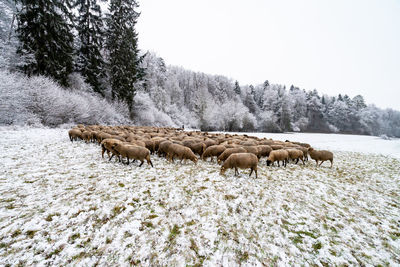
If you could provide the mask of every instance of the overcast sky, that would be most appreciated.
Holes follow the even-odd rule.
[[[139,48],[143,51],[151,50],[164,59],[167,64],[177,65],[191,70],[223,75],[239,81],[241,85],[262,83],[267,79],[272,83],[284,84],[288,87],[292,84],[307,90],[317,89],[321,93],[330,95],[347,94],[351,97],[362,94],[368,104],[373,103],[382,108],[388,107],[400,110],[400,0],[304,0],[245,0],[139,0],[141,15],[136,26],[139,36]]]

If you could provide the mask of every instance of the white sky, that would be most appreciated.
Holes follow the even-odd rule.
[[[352,97],[358,94],[363,95],[367,103],[373,103],[382,108],[388,107],[400,110],[400,0],[394,0],[263,0],[139,0],[141,15],[136,26],[139,36],[139,48],[144,51],[149,50],[164,58],[167,64],[176,65],[195,71],[224,75],[238,81],[241,85],[262,83],[267,79],[272,83],[294,85],[307,90],[317,89],[321,93],[330,95],[347,94]]]

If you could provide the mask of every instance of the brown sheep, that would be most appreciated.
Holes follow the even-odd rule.
[[[246,152],[255,154],[258,158],[258,159],[260,158],[259,153],[259,151],[258,146],[243,146],[243,147],[246,151]]]
[[[242,147],[237,147],[233,148],[227,148],[217,159],[218,164],[225,161],[231,154],[236,153],[246,153],[247,151]]]
[[[206,139],[204,142],[204,143],[206,147],[207,148],[213,145],[217,145],[219,144],[215,141],[211,139]]]
[[[297,164],[300,159],[303,163],[303,165],[305,164],[304,161],[303,157],[303,153],[302,151],[298,149],[289,148],[284,150],[288,151],[289,155],[289,159],[296,160],[295,164],[296,163]]]
[[[102,144],[100,143],[105,139],[113,137],[109,134],[104,132],[101,132],[97,134],[97,138],[98,144]]]
[[[168,148],[167,157],[172,163],[175,156],[177,158],[185,161],[184,162],[185,164],[187,159],[193,161],[196,165],[198,160],[196,156],[192,151],[191,149],[185,146],[178,144],[171,144]]]
[[[166,156],[168,151],[169,146],[173,144],[171,141],[165,140],[166,141],[162,141],[159,145],[158,152],[158,156]]]
[[[102,158],[104,158],[104,152],[108,152],[107,153],[109,157],[109,161],[111,160],[114,155],[115,155],[118,157],[119,161],[121,161],[119,157],[119,153],[112,148],[114,144],[119,143],[121,143],[121,141],[117,139],[107,138],[108,139],[104,139],[101,143],[102,151]],[[110,151],[112,155],[110,157]]]
[[[208,147],[207,147],[203,154],[201,155],[201,159],[206,161],[208,157],[211,157],[211,162],[213,161],[213,157],[215,156],[217,157],[219,156],[225,151],[226,147],[222,145],[213,145]]]
[[[128,143],[134,145],[138,146],[145,147],[146,147],[146,146],[145,142],[137,140],[133,140]]]
[[[269,146],[274,150],[279,150],[283,148],[283,145],[280,145],[274,144]]]
[[[303,161],[308,161],[308,150],[307,148],[302,146],[299,146],[297,147],[294,148],[300,150],[303,152]]]
[[[229,156],[224,162],[221,167],[220,171],[220,175],[223,175],[227,169],[232,168],[236,169],[235,170],[235,174],[239,175],[238,168],[245,169],[250,168],[251,170],[249,178],[254,170],[257,179],[257,170],[258,160],[257,156],[252,153],[234,153]]]
[[[194,153],[199,155],[200,157],[203,154],[206,149],[206,145],[201,141],[189,140],[185,140],[183,143],[183,145],[190,148],[193,152]]]
[[[155,150],[155,144],[154,140],[148,139],[144,139],[140,140],[140,141],[144,142],[147,149],[149,149],[151,154],[154,154]]]
[[[93,134],[92,136],[92,131],[85,131],[83,132],[82,133],[82,139],[86,141],[84,142],[87,143],[91,142],[92,138]]]
[[[256,146],[257,144],[257,142],[253,140],[247,140],[246,141],[242,141],[238,144],[240,145],[245,146]]]
[[[259,145],[257,146],[258,150],[258,156],[259,158],[264,157],[268,157],[269,155],[272,150],[272,148],[268,145]]]
[[[149,166],[150,164],[153,168],[153,165],[150,158],[150,152],[147,148],[133,145],[128,145],[120,143],[115,143],[112,147],[112,149],[116,151],[120,154],[122,158],[127,158],[127,165],[129,165],[129,159],[138,160],[142,163],[138,166],[141,167],[145,159],[147,162]]]
[[[82,137],[82,133],[79,129],[75,128],[70,130],[69,130],[68,134],[71,142],[76,141],[79,139],[83,139]]]
[[[323,162],[329,160],[331,163],[331,169],[333,165],[333,153],[329,151],[325,150],[314,150],[311,146],[308,150],[311,158],[315,160],[316,162],[317,167],[322,165]],[[321,161],[321,162],[318,166],[318,162]]]
[[[267,160],[267,166],[269,166],[272,162],[272,166],[276,160],[278,163],[278,167],[280,166],[279,163],[279,161],[282,161],[284,166],[286,167],[286,165],[289,155],[289,153],[285,150],[279,149],[281,150],[275,150],[271,151]]]

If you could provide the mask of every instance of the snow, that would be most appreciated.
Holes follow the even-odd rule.
[[[312,146],[318,149],[322,149],[342,151],[357,152],[371,154],[379,154],[393,157],[400,158],[400,138],[386,139],[374,136],[358,135],[332,134],[308,133],[246,133],[247,135],[256,136],[262,138],[270,138],[283,141],[288,140],[312,144]],[[230,133],[233,134],[245,134],[243,133]]]
[[[316,265],[359,265],[374,266],[379,265],[398,266],[400,255],[400,206],[399,159],[385,155],[397,156],[399,141],[356,136],[307,134],[264,134],[275,139],[307,142],[317,147],[334,149],[335,161],[332,170],[326,162],[318,169],[314,162],[308,161],[305,166],[289,164],[287,168],[267,167],[263,158],[259,165],[258,178],[248,177],[249,170],[242,170],[237,178],[232,170],[228,170],[225,176],[219,176],[219,166],[215,163],[199,161],[197,165],[166,162],[164,158],[152,155],[154,169],[144,163],[140,169],[136,162],[128,166],[101,158],[99,145],[68,141],[67,129],[49,129],[0,127],[0,265],[108,265],[181,266],[199,264],[207,266],[237,266],[242,264],[254,266],[273,265],[285,266]],[[380,149],[361,150],[373,145]]]

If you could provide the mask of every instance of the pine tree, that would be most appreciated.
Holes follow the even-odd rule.
[[[140,61],[138,46],[138,39],[135,27],[137,20],[140,14],[134,10],[139,6],[135,0],[130,1],[118,0],[111,0],[109,10],[110,14],[107,20],[108,28],[106,34],[106,46],[108,53],[110,77],[110,81],[112,89],[112,98],[126,101],[131,112],[132,111],[133,105],[133,99],[135,95],[135,83],[143,78],[144,74],[143,70],[139,67]]]
[[[20,44],[16,52],[23,56],[32,55],[33,60],[23,65],[24,72],[29,75],[35,74],[48,76],[52,77],[63,85],[68,86],[68,75],[73,71],[73,35],[71,31],[70,18],[70,14],[63,0],[20,0],[22,8],[18,15],[18,27],[17,31]]]
[[[77,22],[77,30],[80,41],[78,51],[77,50],[78,55],[77,70],[82,74],[86,81],[88,83],[92,86],[94,91],[104,96],[104,88],[102,85],[102,80],[105,76],[105,63],[101,51],[103,44],[104,35],[103,30],[104,26],[102,20],[101,9],[96,0],[76,0],[75,5],[74,6],[78,8],[79,16]]]
[[[238,81],[235,81],[234,90],[234,92],[238,95],[242,94],[241,93],[241,89]]]

